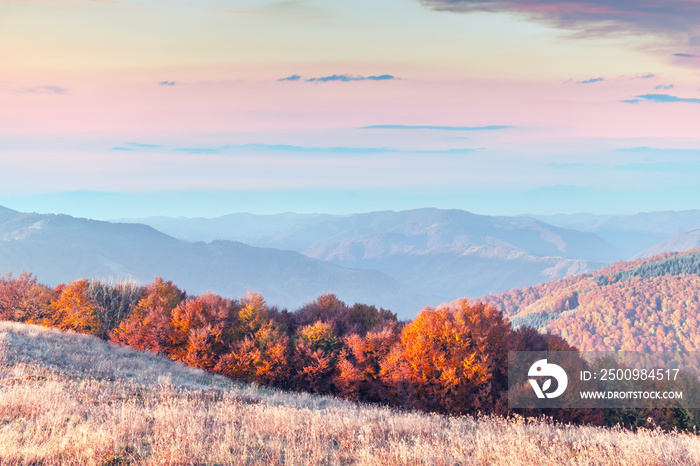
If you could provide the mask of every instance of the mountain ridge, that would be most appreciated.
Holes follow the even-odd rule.
[[[649,257],[666,252],[684,252],[694,248],[700,247],[700,229],[694,230],[678,234],[650,248],[635,256],[635,258]]]
[[[626,260],[638,258],[644,255],[648,257],[663,251],[657,247],[660,243],[670,240],[674,235],[679,235],[694,230],[700,229],[700,210],[696,210],[642,212],[630,215],[605,215],[583,214],[566,215],[534,216],[546,222],[549,221],[558,226],[595,233],[616,247],[620,253],[618,260]]]
[[[149,220],[152,227],[183,239],[208,241],[214,238],[240,241],[259,247],[270,247],[295,250],[309,257],[350,268],[379,270],[428,298],[421,304],[434,306],[444,301],[464,296],[475,296],[543,282],[569,275],[599,268],[615,256],[611,246],[594,234],[559,228],[529,217],[486,216],[455,209],[424,208],[404,211],[383,211],[344,215],[286,213],[277,215],[230,214],[212,219],[170,219],[162,217]]]
[[[396,280],[376,270],[355,270],[307,257],[293,251],[282,251],[269,248],[258,248],[238,242],[224,241],[192,243],[173,238],[146,225],[107,222],[76,218],[65,215],[3,212],[0,221],[0,272],[32,271],[40,280],[54,285],[84,277],[93,278],[111,277],[132,278],[147,284],[157,275],[177,282],[191,293],[210,291],[234,298],[253,290],[264,294],[271,303],[290,308],[302,305],[321,294],[333,291],[348,301],[370,300],[405,313],[410,313],[412,304],[422,299],[415,293],[402,287]]]
[[[429,241],[444,236],[454,235],[453,240],[465,244],[481,245],[485,242],[470,241],[469,236],[500,238],[507,237],[512,246],[540,256],[560,256],[579,259],[604,260],[599,250],[611,247],[593,234],[555,227],[533,218],[523,217],[487,216],[456,209],[423,208],[403,211],[382,211],[344,215],[314,214],[296,214],[258,215],[242,213],[231,214],[211,219],[196,219],[159,217],[142,219],[121,219],[120,221],[142,222],[170,235],[184,239],[198,241],[210,241],[216,239],[238,240],[256,246],[267,246],[300,251],[315,250],[321,246],[365,239],[384,234],[392,234],[402,238],[420,237],[426,248],[430,246]],[[590,252],[590,243],[584,248],[577,245],[586,241],[595,243],[595,258],[583,257]],[[575,239],[573,252],[567,250],[568,243],[561,236],[567,236]],[[526,240],[533,244],[524,244],[523,231],[530,235]],[[435,227],[440,229],[432,234],[428,230]],[[492,234],[497,230],[501,235]],[[607,250],[602,255],[611,254]]]

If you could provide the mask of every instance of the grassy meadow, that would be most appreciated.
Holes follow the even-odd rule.
[[[268,464],[303,465],[314,464],[449,465],[458,464],[549,465],[568,464],[681,465],[700,464],[700,440],[691,434],[670,433],[659,430],[641,430],[635,433],[623,430],[559,425],[543,420],[509,420],[493,417],[446,417],[357,404],[330,397],[285,392],[239,383],[151,355],[111,345],[93,337],[23,324],[0,322],[0,465],[72,464],[89,465],[126,464]]]

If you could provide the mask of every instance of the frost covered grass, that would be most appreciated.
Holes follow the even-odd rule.
[[[506,419],[494,417],[450,417],[410,412],[352,403],[330,397],[285,392],[238,383],[154,356],[111,345],[96,338],[33,326],[2,322],[0,326],[0,464],[89,464],[276,464],[449,465],[456,464],[549,465],[568,464],[683,465],[700,463],[700,440],[691,434],[669,433],[658,430],[641,430],[635,433],[623,430],[559,425],[544,420]]]

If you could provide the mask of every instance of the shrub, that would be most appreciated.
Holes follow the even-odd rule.
[[[0,278],[0,320],[6,320],[22,322],[39,322],[51,314],[50,303],[55,297],[55,293],[51,288],[37,283],[37,279],[31,273],[23,272],[17,278],[13,278],[11,272]]]

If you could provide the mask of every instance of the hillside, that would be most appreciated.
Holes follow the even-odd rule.
[[[84,465],[115,464],[149,465],[166,464],[352,464],[373,465],[438,464],[555,465],[573,462],[584,464],[697,464],[700,460],[700,441],[693,435],[641,429],[636,433],[614,429],[557,425],[543,420],[507,420],[494,417],[448,417],[393,410],[347,402],[329,397],[289,393],[240,384],[151,355],[113,346],[92,337],[33,326],[0,322],[0,464]]]
[[[19,212],[2,208],[0,212],[0,273],[30,271],[43,282],[52,285],[81,278],[131,277],[142,283],[149,283],[156,275],[175,281],[193,295],[209,291],[232,297],[243,296],[250,289],[264,294],[271,304],[292,308],[300,306],[322,294],[332,291],[348,301],[368,300],[408,316],[415,314],[424,298],[387,275],[375,270],[355,270],[307,257],[296,252],[254,247],[239,242],[223,241],[193,243],[176,239],[145,225],[107,222],[76,218],[65,215],[47,215]]]
[[[514,325],[529,325],[549,331],[564,338],[571,344],[583,350],[700,351],[700,274],[700,251],[691,251],[683,254],[669,253],[631,262],[620,262],[590,274],[584,274],[534,286],[486,296],[475,300],[489,302],[502,309]]]
[[[397,212],[389,211],[347,215],[305,215],[291,214],[267,215],[233,214],[213,219],[157,218],[131,220],[148,224],[161,231],[182,239],[199,241],[234,240],[255,246],[295,250],[307,256],[349,268],[380,271],[427,298],[414,312],[425,306],[465,296],[475,296],[538,283],[592,270],[618,257],[610,245],[595,234],[556,227],[531,218],[482,216],[459,210],[417,209]]]
[[[676,235],[642,252],[638,257],[651,257],[666,252],[681,252],[700,247],[700,229],[694,230]]]

